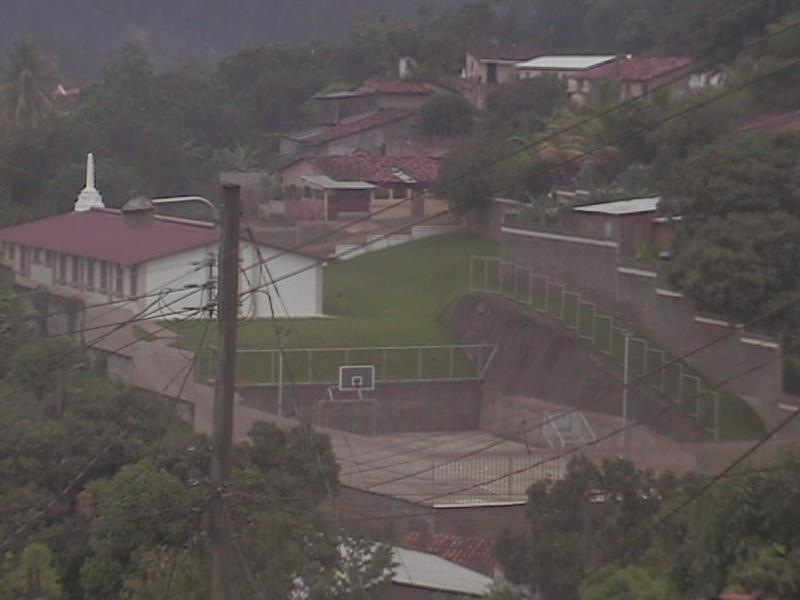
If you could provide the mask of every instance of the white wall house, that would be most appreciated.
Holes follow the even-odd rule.
[[[153,207],[131,211],[106,209],[95,188],[91,157],[87,173],[87,185],[72,212],[55,215],[0,230],[1,263],[13,270],[17,285],[30,288],[47,287],[58,293],[80,296],[88,305],[112,303],[154,319],[183,319],[214,300],[219,232],[215,226],[208,223],[156,215]],[[241,317],[246,318],[269,318],[271,314],[267,293],[272,294],[275,316],[310,317],[322,315],[323,263],[316,257],[296,251],[259,243],[257,248],[251,241],[242,240],[240,246],[242,270],[239,286],[242,293]],[[283,302],[278,297],[269,275],[274,279]],[[246,293],[256,287],[261,289],[255,293]],[[259,257],[263,258],[267,265],[260,265]]]

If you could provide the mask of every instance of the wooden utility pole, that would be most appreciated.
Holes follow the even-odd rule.
[[[218,315],[217,352],[218,362],[214,397],[211,473],[212,495],[209,502],[209,534],[211,567],[210,600],[231,600],[231,529],[229,519],[225,512],[224,502],[232,471],[236,346],[238,309],[240,206],[240,189],[238,185],[224,184],[223,188],[224,204],[221,221],[221,240],[218,261],[218,295],[217,299]]]

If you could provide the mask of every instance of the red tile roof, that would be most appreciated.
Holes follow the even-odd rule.
[[[364,83],[365,88],[375,93],[397,95],[428,95],[432,94],[432,90],[424,83],[398,80],[393,81],[389,80],[370,80]]]
[[[345,123],[341,123],[308,140],[311,142],[322,143],[342,138],[385,125],[397,121],[412,117],[418,112],[413,110],[391,109],[386,109],[377,112],[356,121]]]
[[[796,132],[800,131],[800,111],[776,115],[760,116],[745,124],[741,129],[743,131],[783,132]]]
[[[580,78],[592,80],[613,79],[641,82],[648,82],[689,66],[693,62],[691,58],[685,57],[654,57],[650,58],[634,58],[611,62],[591,69],[580,75]]]
[[[408,175],[419,183],[428,184],[434,183],[439,174],[440,160],[436,158],[415,156],[407,157],[381,156],[359,156],[336,156],[316,157],[309,159],[322,173],[334,179],[342,181],[364,181],[375,184],[389,184],[410,183],[402,174]]]
[[[468,537],[451,534],[416,532],[406,534],[401,546],[410,549],[429,553],[492,577],[498,565],[493,556],[494,544],[493,540],[481,537]]]
[[[68,212],[32,221],[0,230],[0,240],[26,246],[72,255],[109,261],[126,265],[139,264],[194,248],[217,243],[219,236],[218,229],[208,224],[158,216],[149,222],[136,224],[115,210],[101,209],[82,212]],[[266,242],[267,246],[281,247]],[[302,251],[293,253],[305,255]]]

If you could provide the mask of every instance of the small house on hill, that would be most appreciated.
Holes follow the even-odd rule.
[[[80,298],[86,305],[113,304],[156,319],[182,318],[203,315],[197,310],[209,304],[213,295],[220,230],[212,223],[157,215],[153,203],[143,197],[132,200],[119,211],[106,208],[94,182],[93,158],[90,154],[87,166],[87,183],[72,211],[43,218],[0,230],[3,266],[12,271],[16,285],[33,289],[45,286],[53,295]],[[241,240],[240,249],[244,269],[239,289],[269,285],[259,259],[271,260],[270,271],[291,316],[322,316],[322,292],[323,262],[315,256],[269,244],[254,244],[249,240]],[[250,294],[243,299],[242,314],[251,318],[268,318],[272,314],[265,294]]]
[[[369,80],[356,90],[321,94],[313,96],[318,106],[318,124],[323,125],[336,125],[346,119],[359,115],[366,115],[376,111],[393,109],[400,110],[419,110],[422,106],[434,93],[433,87],[421,82],[398,80]]]
[[[646,249],[660,251],[669,248],[675,235],[674,226],[680,217],[671,216],[661,209],[661,196],[573,206],[559,214],[559,225],[562,229],[589,236],[614,240],[619,244],[620,255],[631,258]]]
[[[517,63],[514,68],[520,79],[534,78],[544,75],[555,75],[568,81],[597,67],[611,63],[616,59],[616,55],[542,55],[526,61]]]
[[[297,220],[334,220],[357,214],[364,214],[385,209],[380,216],[384,218],[395,217],[421,216],[442,209],[444,205],[429,195],[428,191],[438,176],[440,160],[432,157],[359,156],[325,156],[301,158],[280,170],[278,176],[283,193],[284,213],[287,217]]]
[[[568,89],[572,99],[583,103],[598,81],[614,81],[619,83],[620,100],[646,96],[651,90],[665,86],[674,92],[688,92],[690,87],[688,75],[693,63],[692,59],[685,57],[651,57],[645,58],[617,57],[616,59],[588,69],[574,72],[568,76]]]
[[[518,74],[514,67],[519,63],[531,60],[543,53],[529,46],[507,44],[509,45],[492,45],[468,50],[465,55],[464,79],[479,84],[504,84],[518,79]]]
[[[416,136],[415,123],[417,111],[412,109],[382,109],[366,114],[359,114],[348,117],[331,126],[320,126],[307,130],[287,135],[281,140],[280,149],[281,154],[296,156],[324,155],[385,154],[395,153],[396,148],[402,149],[407,141]]]

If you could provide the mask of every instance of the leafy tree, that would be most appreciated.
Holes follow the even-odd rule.
[[[75,349],[71,340],[63,338],[55,338],[24,345],[15,352],[10,368],[10,375],[13,380],[30,391],[39,407],[41,415],[59,415],[63,409],[62,397],[63,391],[63,384],[68,372],[80,357],[75,353]],[[45,398],[48,394],[56,395],[45,405]]]
[[[633,565],[622,568],[610,566],[600,570],[580,587],[580,600],[670,600],[674,597],[671,583],[666,577],[654,575],[642,567]]]
[[[199,524],[199,516],[203,503],[201,492],[154,464],[152,460],[144,459],[133,465],[125,466],[108,481],[98,480],[86,487],[96,516],[92,521],[89,543],[90,553],[81,568],[81,583],[85,593],[91,597],[112,597],[117,593],[133,559],[134,553],[140,553],[164,544],[168,546],[180,546],[188,542],[195,524]]]
[[[800,219],[787,213],[777,211],[764,213],[735,213],[725,217],[715,216],[697,227],[693,227],[693,234],[690,240],[682,242],[671,268],[671,276],[680,287],[703,308],[715,314],[723,314],[739,320],[746,320],[777,307],[791,298],[800,283],[796,266],[800,257]],[[792,317],[784,311],[776,317],[780,323]]]
[[[700,497],[667,527],[661,528],[657,543],[673,581],[678,584],[681,597],[714,597],[727,589],[764,592],[767,596],[789,598],[796,597],[800,588],[800,556],[797,551],[800,546],[800,529],[797,525],[800,508],[799,464],[796,456],[791,455],[778,459],[771,470],[748,473],[753,467],[746,467],[734,477],[722,481]]]
[[[57,67],[54,59],[44,54],[33,38],[26,37],[16,43],[5,59],[0,71],[0,124],[15,126],[25,128],[34,128],[53,112],[51,94],[58,80]]]
[[[690,228],[699,226],[713,216],[723,217],[735,212],[756,212],[765,214],[779,210],[800,215],[800,196],[797,189],[798,177],[795,169],[797,153],[800,149],[800,140],[791,136],[756,134],[739,134],[723,138],[704,148],[700,149],[674,168],[672,176],[667,182],[667,190],[681,201],[681,210],[686,217]]]
[[[505,534],[496,543],[496,555],[511,582],[527,585],[544,599],[577,596],[579,580],[592,568],[612,558],[630,562],[638,559],[649,546],[651,540],[645,537],[633,545],[629,544],[631,533],[643,530],[655,519],[664,499],[678,489],[680,483],[669,474],[658,476],[637,469],[626,459],[606,460],[599,468],[583,457],[576,457],[569,463],[564,480],[535,483],[528,491],[526,531]]]
[[[463,96],[447,94],[436,96],[424,104],[420,113],[420,128],[426,135],[456,135],[469,133],[473,126],[473,109],[467,100]]]
[[[17,566],[0,579],[2,586],[0,590],[0,598],[10,600],[19,600],[26,598],[41,600],[60,600],[63,596],[63,589],[59,580],[58,570],[53,552],[45,545],[40,543],[31,543],[24,548]]]
[[[632,11],[622,22],[617,31],[615,38],[615,45],[620,50],[627,53],[637,53],[641,52],[650,46],[657,37],[657,27],[656,22],[651,12],[646,9],[641,8]]]
[[[543,76],[509,83],[498,87],[489,94],[486,105],[486,127],[507,132],[506,135],[520,135],[525,136],[543,130],[552,117],[557,107],[563,103],[566,97],[566,88],[563,81],[554,76]]]

